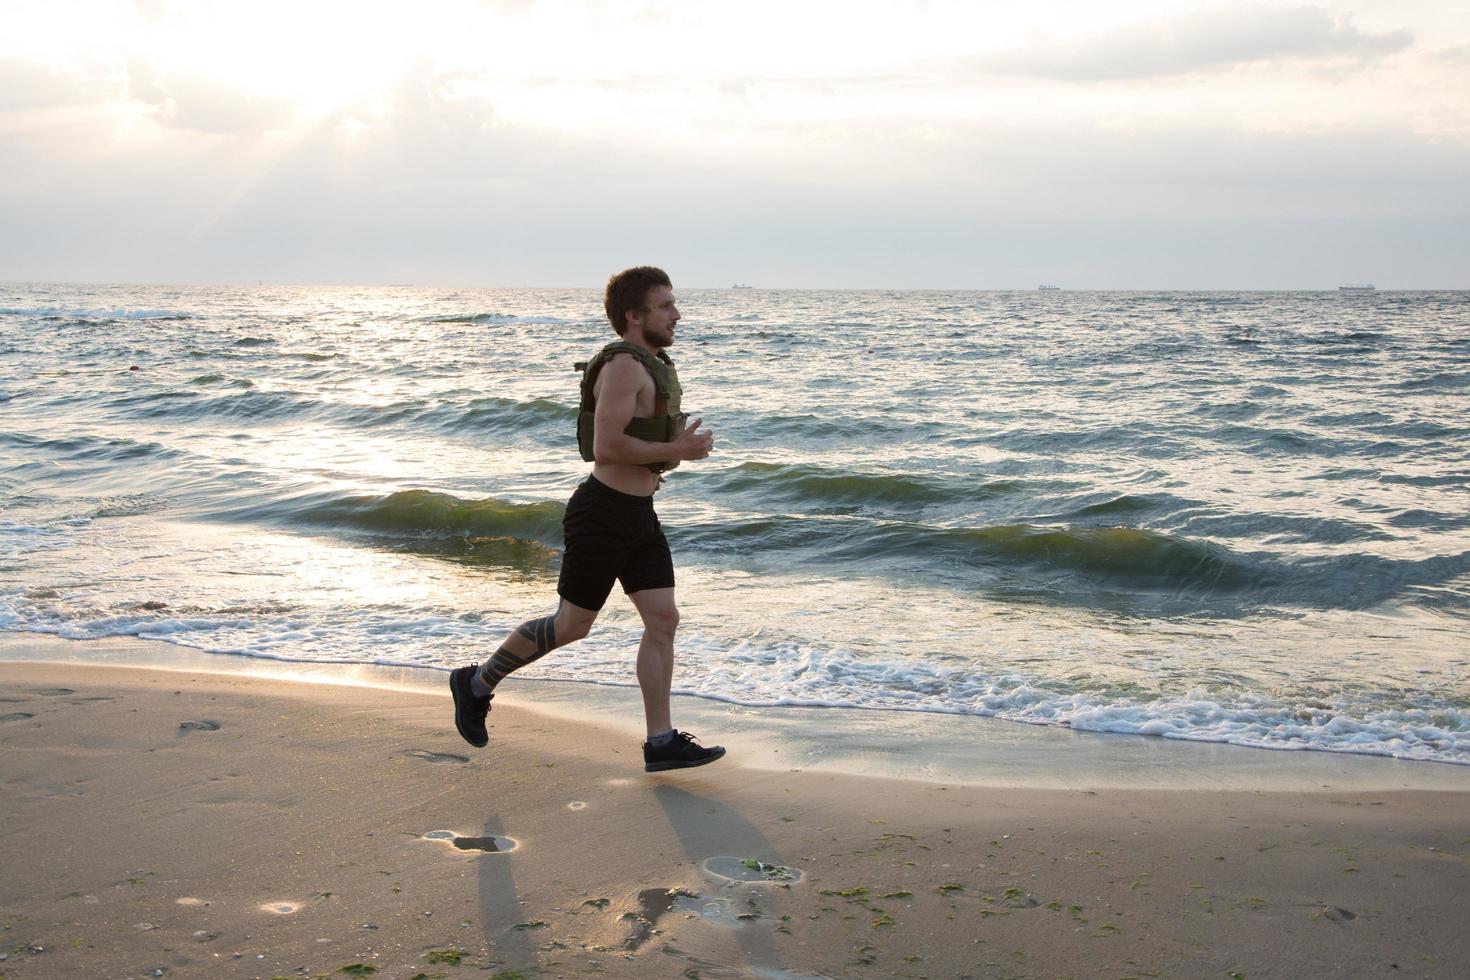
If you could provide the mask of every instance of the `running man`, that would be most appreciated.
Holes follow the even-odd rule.
[[[661,269],[639,266],[614,275],[606,285],[605,308],[612,327],[621,339],[607,345],[584,366],[577,436],[583,459],[594,463],[592,472],[570,497],[563,523],[565,544],[557,590],[560,600],[555,614],[521,624],[485,663],[458,668],[450,674],[457,730],[473,746],[487,745],[486,720],[495,688],[506,676],[557,648],[586,637],[617,580],[642,618],[644,630],[638,650],[636,673],[644,704],[648,734],[643,746],[646,772],[701,766],[723,757],[725,748],[700,746],[692,735],[673,729],[670,704],[675,632],[679,621],[671,552],[653,508],[653,496],[667,471],[683,462],[706,458],[713,447],[713,433],[679,411],[681,392],[675,368],[664,349],[672,345],[680,316],[669,277]]]

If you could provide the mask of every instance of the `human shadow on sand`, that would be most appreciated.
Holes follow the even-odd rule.
[[[482,930],[493,961],[507,969],[533,969],[538,966],[535,924],[524,920],[525,908],[519,901],[511,853],[488,854],[477,861],[477,886]],[[486,821],[481,838],[460,838],[453,843],[458,847],[458,840],[507,840],[500,817],[491,817]]]
[[[773,929],[779,922],[777,910],[781,882],[777,879],[733,878],[719,872],[730,861],[768,867],[783,867],[782,857],[757,826],[736,809],[717,799],[664,783],[654,788],[654,795],[679,840],[684,853],[699,867],[708,885],[703,895],[729,914],[716,914],[709,918],[730,928],[748,974],[758,976],[794,976],[783,971]]]

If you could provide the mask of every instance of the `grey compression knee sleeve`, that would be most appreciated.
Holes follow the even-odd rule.
[[[523,656],[512,653],[503,646],[479,668],[478,679],[492,691],[505,676],[538,659],[557,646],[555,635],[556,614],[527,622],[518,628],[517,633],[535,644],[535,651]]]

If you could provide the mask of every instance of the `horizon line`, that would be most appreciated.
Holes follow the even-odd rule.
[[[762,292],[832,291],[859,292],[1143,292],[1154,293],[1187,292],[1280,293],[1309,292],[1334,292],[1365,284],[1342,283],[1330,286],[1255,287],[1223,286],[1066,286],[1049,284],[1024,286],[851,286],[833,285],[765,286],[742,283],[738,285],[675,285],[679,290]],[[601,285],[538,284],[534,285],[473,285],[423,284],[407,282],[320,282],[214,281],[0,279],[2,286],[93,286],[233,288],[410,289],[439,290],[526,290],[549,289],[602,291]],[[1470,286],[1374,286],[1370,292],[1470,292]]]

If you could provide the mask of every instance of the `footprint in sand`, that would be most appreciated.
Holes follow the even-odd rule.
[[[516,840],[506,837],[470,837],[460,836],[449,830],[434,830],[423,835],[423,839],[450,843],[456,848],[462,850],[477,850],[492,853],[506,853],[517,849],[520,845]]]
[[[703,900],[698,894],[677,888],[647,888],[638,893],[638,911],[623,913],[622,920],[631,923],[630,931],[624,939],[622,945],[625,950],[632,951],[637,949],[651,937],[661,918],[671,911],[677,911],[686,915],[696,915],[701,918],[717,920],[729,911],[729,902],[724,899]]]
[[[803,876],[802,871],[790,867],[762,862],[755,859],[724,856],[707,858],[701,865],[702,869],[712,877],[730,882],[788,884],[800,881]]]
[[[221,727],[221,723],[213,720],[192,720],[179,723],[179,729],[182,731],[218,731]]]
[[[461,764],[470,762],[468,757],[454,754],[433,752],[420,749],[406,750],[403,754],[410,757],[437,764]]]
[[[12,712],[0,716],[0,722],[19,721],[34,718],[33,714],[25,712]]]

